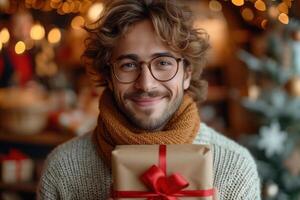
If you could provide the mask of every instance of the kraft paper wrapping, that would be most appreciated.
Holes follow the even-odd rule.
[[[213,167],[212,152],[210,146],[206,145],[184,144],[179,145],[167,145],[166,156],[167,176],[175,172],[180,174],[189,182],[189,186],[183,190],[204,190],[213,188]],[[139,177],[148,169],[153,165],[158,165],[159,157],[159,145],[118,145],[112,153],[112,165],[113,187],[114,191],[150,191],[140,180]],[[212,200],[212,197],[179,197],[179,199],[194,200]],[[121,198],[124,200],[134,199],[132,198]],[[146,199],[144,198],[134,198],[135,199]]]

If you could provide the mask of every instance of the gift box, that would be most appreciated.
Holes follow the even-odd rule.
[[[213,200],[213,169],[212,152],[209,145],[205,145],[183,144],[181,145],[121,145],[116,147],[112,154],[112,172],[113,180],[112,197],[115,199],[158,199],[164,199],[168,200],[183,199],[193,200],[197,199],[204,200]]]
[[[20,151],[15,149],[12,149],[9,153],[1,158],[1,178],[4,183],[11,183],[22,182],[31,181],[33,176],[33,171],[34,165],[32,160],[28,158],[29,157]]]

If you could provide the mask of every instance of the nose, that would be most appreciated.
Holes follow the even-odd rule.
[[[156,87],[157,81],[152,75],[150,70],[146,63],[143,63],[141,66],[141,71],[138,79],[136,80],[135,85],[136,89],[139,89],[146,92],[151,90]]]

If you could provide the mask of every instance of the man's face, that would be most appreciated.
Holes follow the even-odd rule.
[[[175,77],[169,81],[163,82],[157,80],[152,76],[150,71],[144,63],[142,67],[141,73],[138,79],[131,83],[122,83],[118,81],[114,75],[111,76],[110,87],[113,91],[115,99],[119,108],[129,120],[133,124],[141,129],[153,131],[156,130],[161,130],[181,104],[183,98],[184,90],[188,88],[190,84],[191,70],[184,70],[183,63],[184,62],[180,61],[178,71]],[[117,60],[124,59],[130,59],[134,57],[139,61],[149,61],[154,57],[161,54],[168,54],[177,58],[180,58],[181,56],[171,51],[167,46],[162,43],[156,34],[150,21],[146,20],[137,23],[129,28],[127,33],[118,40],[118,45],[114,48],[110,62],[113,63]]]

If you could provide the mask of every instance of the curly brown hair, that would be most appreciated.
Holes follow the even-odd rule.
[[[84,27],[89,32],[89,36],[86,41],[86,48],[83,54],[84,61],[87,67],[87,71],[98,86],[107,86],[111,70],[108,64],[111,57],[112,51],[117,44],[120,37],[125,34],[130,26],[138,22],[146,19],[151,21],[156,32],[159,38],[175,52],[181,54],[185,60],[185,66],[192,67],[193,72],[190,86],[188,90],[189,94],[198,102],[202,101],[206,98],[207,88],[207,82],[200,79],[204,66],[207,49],[209,48],[208,35],[203,29],[194,29],[193,24],[192,16],[189,9],[174,0],[113,0],[106,4],[104,9],[98,21],[94,22],[93,27]]]

